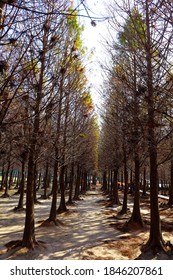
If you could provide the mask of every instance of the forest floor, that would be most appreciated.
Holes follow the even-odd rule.
[[[41,221],[46,220],[49,214],[51,199],[47,200],[40,200],[41,204],[35,204],[36,233],[36,239],[42,241],[42,246],[37,247],[33,250],[29,251],[25,248],[18,248],[7,250],[5,244],[13,240],[21,240],[24,226],[25,212],[13,212],[12,210],[17,204],[18,196],[12,196],[8,198],[0,198],[0,260],[26,260],[35,260],[88,260],[115,260],[154,259],[173,259],[173,255],[169,256],[163,253],[159,253],[155,256],[150,253],[141,253],[141,247],[145,244],[148,239],[149,229],[149,203],[148,198],[141,199],[141,211],[145,225],[143,229],[134,226],[126,231],[123,226],[129,218],[131,214],[133,202],[133,196],[129,195],[128,205],[129,209],[128,214],[122,215],[118,213],[122,206],[118,206],[109,207],[109,198],[103,195],[99,186],[90,189],[85,195],[81,196],[81,200],[76,202],[76,205],[68,207],[68,212],[57,215],[60,222],[58,226],[40,227]],[[173,243],[173,208],[161,207],[160,211],[162,223],[164,240]],[[120,198],[122,202],[122,192],[120,192]]]

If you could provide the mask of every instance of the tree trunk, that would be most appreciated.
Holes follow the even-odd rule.
[[[69,184],[68,183],[68,170],[67,165],[65,169],[65,173],[64,186],[65,190],[68,189]]]
[[[20,189],[21,175],[19,171],[18,172],[15,186],[15,190],[16,189],[18,190],[13,194],[16,195],[20,194]]]
[[[93,185],[96,185],[96,174],[94,174],[93,177]]]
[[[44,181],[43,186],[44,192],[42,196],[40,197],[43,199],[47,199],[48,195],[47,197],[47,190],[49,186],[49,179],[50,181],[49,176],[49,164],[47,160],[46,164],[46,168],[44,177]]]
[[[48,39],[48,30],[44,29],[43,38],[43,46],[42,44],[43,49],[40,61],[40,68],[38,86],[37,90],[35,91],[36,95],[35,108],[34,107],[35,114],[32,133],[31,136],[31,140],[29,149],[28,168],[27,184],[26,199],[26,208],[25,225],[22,243],[22,246],[26,246],[28,248],[33,248],[36,243],[35,233],[34,202],[35,197],[34,192],[34,188],[36,184],[35,180],[36,178],[36,156],[38,139],[38,135],[40,128],[40,107],[43,96],[43,92],[44,74],[45,69],[46,55]]]
[[[136,151],[135,158],[135,189],[134,202],[132,215],[128,223],[129,223],[133,222],[138,224],[139,226],[143,227],[143,223],[140,211],[140,178],[139,180],[140,174],[140,165],[138,153]]]
[[[4,186],[5,173],[4,170],[4,163],[1,171],[2,176],[1,177],[1,185],[0,190],[3,190]]]
[[[107,173],[105,170],[103,173],[103,184],[102,188],[105,193],[107,190]]]
[[[84,172],[84,174],[83,181],[84,179],[83,184],[83,189],[84,195],[86,193],[87,189],[87,179],[88,175],[87,172]]]
[[[157,163],[157,153],[156,146],[154,142],[154,131],[150,131],[149,154],[150,154],[150,215],[151,219],[150,230],[150,234],[149,239],[147,243],[147,247],[154,249],[163,248],[164,243],[162,237],[161,226],[159,210],[158,201],[158,184]]]
[[[52,221],[56,224],[56,212],[57,214],[56,209],[57,202],[58,186],[58,164],[57,160],[55,160],[54,167],[53,178],[52,195],[52,200],[50,213],[49,218],[49,219],[47,220]]]
[[[37,188],[37,192],[40,188],[41,184],[41,180],[42,176],[41,172],[39,172],[38,177]]]
[[[139,150],[139,104],[137,88],[137,72],[136,55],[134,55],[133,60],[134,73],[133,77],[134,95],[134,103],[133,122],[133,136],[134,154],[135,174],[135,180],[134,184],[135,190],[131,191],[134,192],[134,198],[133,211],[130,219],[127,224],[134,223],[139,225],[137,226],[143,227],[143,223],[140,211],[140,162],[138,148]],[[131,184],[133,180],[132,175],[132,170],[131,173]]]
[[[168,204],[171,208],[173,205],[173,126],[171,122],[170,126],[171,132],[170,139],[171,155],[170,170],[170,176],[171,178],[170,177],[169,192],[169,199]]]
[[[80,168],[78,164],[77,169],[77,173],[76,182],[75,191],[74,198],[72,199],[76,200],[80,200],[79,194],[80,190],[80,177],[81,179],[80,175],[81,177]]]
[[[128,189],[128,176],[127,167],[127,163],[126,152],[124,148],[124,185],[125,183],[124,187],[124,191],[123,204],[122,208],[120,212],[121,215],[122,213],[122,215],[127,213],[127,205]]]
[[[19,210],[23,209],[24,192],[25,184],[25,160],[23,160],[22,163],[21,177],[21,181],[19,189],[20,191],[20,195],[18,205],[15,209],[15,210]]]
[[[113,196],[114,183],[113,172],[111,169],[110,174],[110,195],[111,201]]]
[[[111,175],[109,170],[108,175],[108,179],[107,188],[108,194],[110,194],[110,190],[111,184],[110,185]]]
[[[146,248],[156,250],[164,248],[164,242],[162,236],[160,217],[159,211],[158,200],[158,183],[157,160],[157,146],[155,138],[155,121],[154,110],[155,106],[154,101],[153,76],[152,67],[152,51],[153,53],[150,35],[150,30],[149,7],[149,0],[146,0],[146,29],[147,37],[146,50],[147,72],[147,83],[148,95],[147,99],[148,111],[148,146],[150,162],[150,215],[151,219],[149,240],[146,245]]]
[[[35,161],[34,168],[34,203],[37,204],[38,203],[37,196],[37,178],[38,174],[37,169],[37,164]]]
[[[32,248],[34,248],[34,244],[36,243],[35,234],[35,229],[34,210],[34,157],[33,150],[31,150],[29,155],[28,166],[27,188],[26,195],[26,208],[25,225],[23,237],[22,244],[23,247]]]
[[[65,199],[65,186],[64,182],[65,170],[66,169],[65,165],[63,165],[60,170],[60,176],[59,181],[61,194],[60,199],[60,203],[59,207],[57,211],[59,214],[59,212],[63,212],[67,211]]]
[[[81,172],[80,181],[81,188],[80,193],[83,194],[84,192],[84,188],[83,190],[84,184],[84,172]]]
[[[73,189],[74,177],[74,163],[72,163],[71,166],[70,176],[69,189],[69,198],[67,204],[73,204],[72,197],[73,193]]]
[[[8,189],[10,189],[13,183],[13,166],[10,173],[10,176],[8,184]]]
[[[171,208],[173,205],[173,158],[171,161],[171,168],[170,166],[171,172],[170,171],[171,175],[171,179],[169,187],[169,199],[168,204]]]
[[[121,170],[121,178],[120,179],[121,185],[120,186],[122,190],[124,187],[123,183],[124,185],[124,179],[123,170]]]
[[[146,176],[146,167],[144,167],[143,174],[143,189],[142,196],[146,196],[147,195],[146,191],[147,191]]]
[[[3,198],[8,197],[9,197],[8,190],[8,178],[10,167],[10,159],[8,162],[7,168],[5,174],[4,183],[5,191],[2,197],[5,197]]]
[[[116,169],[114,170],[114,174],[113,183],[114,181],[113,189],[112,204],[120,205],[121,204],[119,199],[118,190],[118,169]]]

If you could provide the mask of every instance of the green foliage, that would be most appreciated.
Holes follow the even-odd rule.
[[[133,9],[130,15],[127,19],[125,24],[123,28],[123,31],[119,32],[118,37],[119,41],[121,45],[131,47],[132,50],[140,49],[143,44],[145,40],[146,30],[146,26],[141,14],[140,13],[136,8],[133,8]]]
[[[76,10],[75,12],[72,5],[69,10],[69,15],[67,17],[67,23],[68,29],[70,34],[69,35],[74,38],[74,50],[85,50],[82,47],[82,45],[81,34],[84,29],[84,27],[83,25],[81,26],[78,21],[78,14]]]

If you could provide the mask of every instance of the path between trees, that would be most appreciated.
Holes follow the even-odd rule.
[[[35,206],[36,228],[36,236],[37,240],[44,241],[43,245],[32,251],[26,251],[26,248],[10,250],[9,252],[5,252],[6,250],[4,244],[12,240],[22,239],[25,213],[15,213],[10,210],[16,205],[17,200],[14,196],[10,199],[5,199],[1,201],[1,213],[5,213],[2,216],[0,228],[0,259],[54,259],[64,260],[67,259],[71,260],[94,259],[134,259],[140,255],[140,246],[148,237],[148,231],[133,231],[133,233],[129,233],[123,232],[117,229],[117,220],[116,223],[116,227],[112,226],[115,222],[115,215],[118,211],[117,207],[113,208],[109,208],[105,207],[105,198],[101,192],[100,188],[96,188],[88,191],[77,204],[77,205],[69,207],[69,212],[58,215],[59,221],[63,223],[58,226],[40,227],[40,222],[48,217],[50,206],[50,200],[42,201],[42,204]],[[121,216],[118,221],[121,225],[125,222],[128,216]]]
[[[61,228],[60,232],[58,233],[58,237],[56,242],[50,243],[49,235],[45,239],[47,245],[49,242],[48,249],[49,251],[51,246],[52,247],[56,246],[56,252],[49,252],[48,258],[52,259],[56,258],[65,259],[73,258],[71,259],[80,259],[84,258],[84,252],[87,250],[96,246],[102,245],[106,241],[110,240],[116,236],[116,231],[110,227],[105,215],[106,210],[104,206],[100,206],[98,202],[103,199],[102,195],[98,189],[97,189],[86,192],[88,193],[83,197],[83,200],[79,201],[77,208],[73,208],[75,212],[63,214],[64,216],[63,220],[65,227]]]
[[[98,248],[96,258],[112,258],[112,252],[103,247],[99,247],[114,239],[115,239],[118,233],[113,227],[110,227],[110,221],[105,216],[109,209],[106,209],[104,205],[100,205],[99,201],[103,200],[103,196],[99,187],[89,191],[83,196],[81,200],[77,202],[77,205],[69,207],[69,212],[59,215],[58,216],[59,221],[64,224],[59,226],[41,227],[37,226],[42,219],[46,219],[48,215],[50,201],[45,201],[40,205],[36,205],[35,209],[36,223],[36,239],[45,242],[42,248],[37,249],[31,252],[26,252],[24,248],[12,254],[12,251],[6,253],[1,255],[1,259],[86,259],[90,259],[94,253],[88,251],[92,248]],[[10,204],[7,209],[3,207],[3,217],[0,230],[1,240],[0,248],[2,253],[5,251],[4,244],[12,240],[20,239],[22,237],[24,217],[24,213],[13,213],[10,209],[12,209],[14,205],[13,197],[11,200],[3,201],[3,206],[5,206],[7,202]]]

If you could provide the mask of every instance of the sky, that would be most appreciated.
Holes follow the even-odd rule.
[[[106,27],[107,21],[101,20],[96,21],[96,25],[94,28],[91,24],[91,19],[82,17],[78,20],[85,25],[83,36],[83,44],[88,48],[88,52],[93,51],[93,55],[91,60],[87,62],[87,74],[91,88],[91,92],[94,104],[99,107],[99,103],[100,99],[99,90],[103,82],[102,76],[101,69],[99,66],[99,61],[103,62],[105,58],[105,55],[103,46],[102,42],[106,35]],[[89,14],[91,17],[102,18],[105,16],[107,16],[105,12],[104,0],[85,0],[86,6],[87,4]],[[86,15],[86,13],[84,9],[79,13]]]

